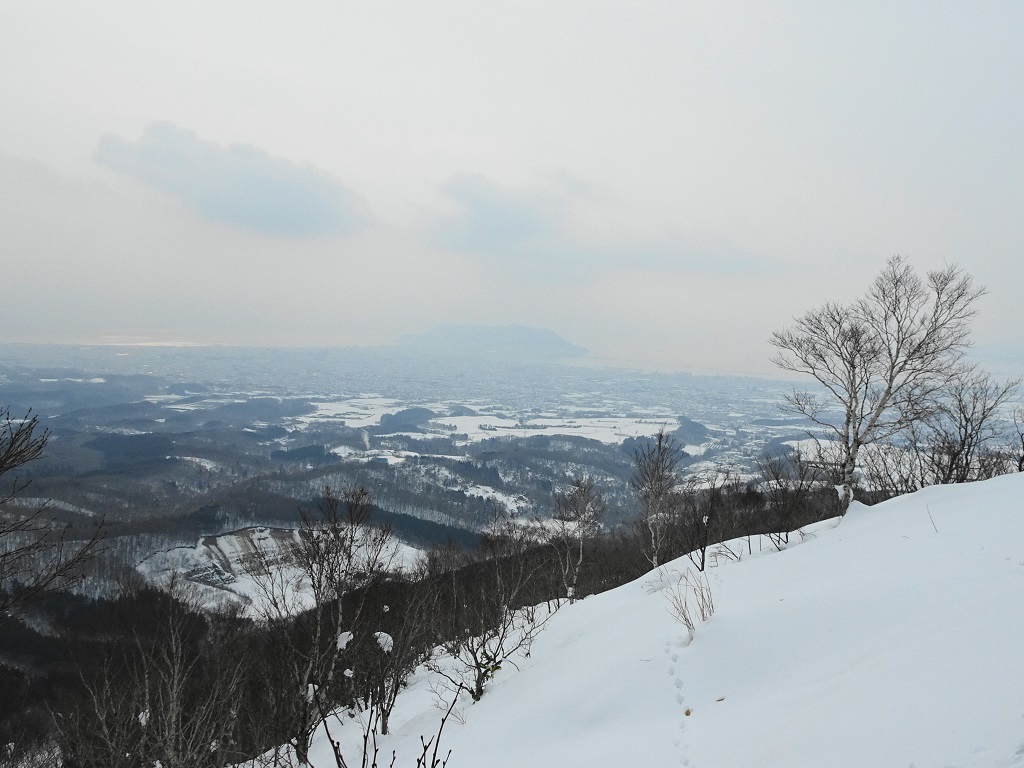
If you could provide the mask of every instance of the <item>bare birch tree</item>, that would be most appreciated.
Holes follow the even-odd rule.
[[[828,303],[796,319],[794,327],[772,333],[771,342],[780,352],[773,360],[783,369],[811,376],[824,388],[826,394],[797,390],[787,397],[788,409],[808,418],[831,437],[841,450],[841,508],[844,513],[853,497],[853,484],[862,447],[900,432],[923,414],[931,397],[959,367],[970,341],[970,321],[976,313],[976,303],[986,290],[975,286],[971,277],[954,265],[920,277],[901,256],[894,256],[875,279],[864,297],[848,305]],[[838,407],[839,419],[830,418]]]
[[[634,524],[644,556],[654,569],[663,563],[667,554],[671,550],[670,539],[677,532],[682,500],[678,488],[678,471],[682,456],[680,448],[671,436],[661,429],[655,437],[653,442],[639,447],[633,455],[634,471],[631,484],[641,503],[640,515]]]
[[[555,494],[553,519],[554,527],[549,540],[557,555],[564,590],[570,602],[575,602],[577,584],[584,557],[584,546],[586,538],[594,536],[600,528],[607,508],[603,495],[589,476],[574,478],[567,492]]]

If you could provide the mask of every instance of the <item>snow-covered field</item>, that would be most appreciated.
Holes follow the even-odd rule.
[[[180,456],[178,457],[167,457],[170,458],[176,458],[196,465],[208,471],[215,471],[222,468],[224,466],[218,462],[212,460],[199,457],[187,456]]]
[[[165,584],[175,573],[193,584],[203,602],[212,607],[226,601],[240,602],[253,615],[261,615],[261,602],[266,598],[265,589],[252,574],[266,564],[275,570],[274,583],[295,585],[291,609],[297,611],[307,608],[307,585],[303,584],[301,571],[293,564],[294,552],[299,543],[298,530],[251,527],[215,536],[202,537],[195,546],[177,547],[150,555],[137,566],[139,572],[152,583]],[[421,550],[394,539],[387,559],[395,569],[411,569],[421,555]]]
[[[312,414],[295,418],[298,424],[308,424],[317,421],[344,421],[347,426],[358,428],[376,425],[382,416],[388,413],[394,413],[405,407],[401,401],[375,396],[363,396],[334,401],[316,402],[316,411]]]
[[[633,766],[849,768],[968,766],[1021,767],[1024,759],[1024,474],[964,486],[935,487],[870,508],[855,505],[841,524],[821,524],[781,552],[754,544],[753,553],[715,567],[708,573],[717,610],[689,642],[685,628],[669,613],[668,593],[689,564],[685,558],[625,586],[560,609],[536,642],[530,657],[503,666],[479,703],[462,702],[444,730],[442,756],[451,748],[450,768],[521,768],[525,766]],[[420,751],[419,737],[433,735],[440,717],[425,669],[401,696],[392,716],[393,735],[379,739],[382,757],[397,751],[396,766],[413,766]],[[339,734],[351,764],[358,764],[359,722],[346,718]],[[315,766],[334,765],[330,745],[321,738],[312,752]]]
[[[437,420],[453,426],[455,434],[465,434],[470,442],[501,436],[528,437],[535,435],[556,435],[577,436],[611,444],[617,444],[630,437],[655,435],[661,428],[674,429],[676,424],[675,419],[664,418],[660,420],[643,417],[571,417],[565,418],[550,416],[522,419],[506,418],[488,415],[443,417]]]
[[[501,436],[528,437],[536,435],[555,435],[578,436],[616,445],[627,438],[654,435],[662,428],[675,429],[676,417],[663,410],[644,411],[635,416],[601,415],[581,415],[578,408],[566,407],[558,413],[510,414],[504,406],[472,404],[480,410],[478,415],[444,415],[453,404],[429,402],[416,404],[441,414],[424,425],[424,432],[396,432],[414,437],[460,435],[465,442],[473,442]],[[342,421],[348,427],[361,428],[379,425],[382,416],[396,413],[412,404],[372,395],[341,400],[315,403],[317,410],[311,414],[297,417],[293,420],[296,427],[308,426],[319,421]],[[615,404],[620,409],[626,406]]]

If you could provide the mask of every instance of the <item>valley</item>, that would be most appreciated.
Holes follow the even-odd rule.
[[[248,350],[233,348],[58,348],[12,345],[4,349],[0,392],[14,415],[33,412],[50,435],[43,459],[25,468],[32,485],[15,502],[15,509],[47,501],[54,516],[83,535],[103,520],[113,573],[176,547],[194,548],[199,539],[249,528],[295,529],[300,508],[307,508],[329,487],[363,484],[373,492],[378,520],[391,524],[403,543],[418,548],[450,539],[471,547],[499,507],[525,519],[550,517],[553,494],[577,475],[591,475],[609,500],[608,527],[634,517],[636,503],[629,488],[634,448],[663,428],[685,449],[688,472],[716,465],[749,475],[757,458],[805,435],[804,425],[779,415],[787,383],[761,379],[660,374],[586,367],[566,361],[535,360],[524,352],[509,363],[482,355],[420,354],[403,349],[353,350]]]

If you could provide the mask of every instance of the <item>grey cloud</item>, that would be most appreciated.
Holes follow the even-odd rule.
[[[725,276],[744,275],[750,277],[766,275],[773,271],[777,274],[789,269],[774,263],[764,255],[740,246],[721,236],[700,236],[677,234],[659,244],[651,246],[643,251],[646,261],[652,266],[675,271],[708,276]]]
[[[518,255],[525,251],[529,252],[544,241],[558,238],[563,216],[564,202],[555,195],[505,188],[478,174],[465,174],[454,177],[440,189],[444,194],[459,205],[461,211],[440,224],[440,239],[443,244],[462,250],[502,255]]]
[[[313,167],[274,157],[253,146],[235,144],[225,147],[198,137],[195,133],[166,122],[149,124],[138,142],[132,143],[113,135],[103,136],[94,155],[96,162],[126,176],[136,179],[180,200],[205,218],[248,231],[286,237],[322,236],[351,234],[364,226],[368,218],[365,208],[355,193],[328,174]]]
[[[768,263],[764,256],[743,248],[720,236],[677,233],[631,241],[603,244],[583,241],[574,235],[567,223],[571,206],[590,197],[591,191],[586,182],[570,177],[558,177],[552,184],[540,189],[506,188],[478,174],[465,174],[454,177],[440,188],[443,193],[460,207],[458,212],[434,223],[439,244],[478,256],[494,258],[507,267],[526,271],[537,279],[571,282],[592,278],[598,274],[640,268],[703,275],[765,274]]]

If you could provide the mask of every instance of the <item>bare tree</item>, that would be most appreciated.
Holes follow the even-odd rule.
[[[314,733],[339,704],[354,697],[352,671],[344,666],[345,652],[353,637],[352,629],[360,619],[367,587],[380,579],[391,567],[394,556],[390,528],[369,526],[373,504],[369,491],[362,486],[344,489],[339,496],[328,486],[315,514],[303,512],[297,559],[299,578],[289,578],[276,568],[261,568],[252,573],[260,591],[261,615],[276,644],[276,664],[282,665],[286,681],[275,702],[278,721],[284,725],[299,765],[308,765],[308,753]],[[293,615],[308,606],[309,610],[299,617]]]
[[[634,472],[630,482],[641,503],[640,516],[634,524],[644,556],[655,568],[661,564],[670,550],[671,538],[677,533],[682,499],[677,487],[679,483],[678,470],[683,454],[675,441],[663,428],[658,432],[653,441],[638,447],[633,456]]]
[[[1011,453],[1017,472],[1024,472],[1024,407],[1019,406],[1014,410],[1013,423],[1014,429],[1011,441],[1013,446]]]
[[[513,663],[517,655],[528,656],[533,642],[553,613],[535,606],[535,586],[545,570],[538,559],[543,553],[525,527],[499,510],[495,510],[498,517],[488,534],[483,537],[475,561],[458,570],[440,577],[435,629],[444,649],[454,660],[453,668],[447,669],[432,663],[431,668],[449,679],[448,696],[459,690],[468,690],[475,702],[483,696],[487,684],[504,663]]]
[[[756,463],[760,478],[759,488],[765,500],[768,535],[774,546],[781,551],[788,544],[790,532],[807,516],[813,492],[821,480],[822,472],[813,462],[807,461],[802,450],[796,449],[791,454],[765,456]]]
[[[419,665],[428,659],[433,649],[433,614],[437,609],[436,591],[424,580],[403,584],[400,601],[395,605],[386,604],[381,608],[385,615],[378,617],[365,617],[358,656],[353,680],[359,689],[365,710],[371,711],[382,736],[389,733],[391,715],[399,693]],[[387,633],[375,627],[387,626]]]
[[[973,369],[967,369],[957,373],[946,385],[936,406],[923,422],[925,437],[922,459],[922,484],[938,484],[961,483],[987,478],[1001,473],[1003,461],[996,446],[1004,436],[999,414],[1017,389],[1021,380],[1000,383],[993,380],[990,375]]]
[[[703,572],[707,565],[707,548],[721,538],[721,518],[740,488],[739,473],[726,469],[699,473],[688,477],[685,484],[683,540],[687,555],[699,572]]]
[[[72,541],[70,525],[60,525],[48,515],[49,509],[46,504],[33,506],[26,511],[16,505],[17,496],[28,487],[30,481],[17,474],[18,470],[41,457],[49,439],[49,432],[40,428],[38,418],[30,413],[21,419],[12,418],[10,409],[0,409],[0,529],[0,623],[20,612],[26,603],[50,592],[64,588],[77,580],[79,568],[96,554],[102,535],[102,527],[98,526],[84,538]]]
[[[239,696],[243,686],[245,653],[233,615],[210,615],[200,609],[197,594],[173,579],[160,607],[158,624],[135,634],[134,643],[120,656],[108,657],[100,668],[81,678],[83,696],[80,705],[58,721],[64,758],[70,764],[84,767],[158,765],[168,768],[216,768],[239,757],[235,743],[238,722]]]
[[[861,484],[870,494],[871,499],[876,502],[913,492],[923,487],[924,467],[927,450],[925,444],[925,430],[918,421],[908,426],[904,435],[880,440],[861,453],[860,474]]]
[[[811,376],[826,390],[824,395],[797,390],[787,397],[788,409],[806,417],[831,436],[841,450],[841,508],[844,513],[853,497],[854,478],[862,447],[898,433],[920,417],[933,395],[959,366],[970,339],[969,322],[976,312],[975,305],[985,290],[974,286],[972,278],[955,265],[920,277],[901,256],[892,257],[862,298],[849,305],[829,303],[796,319],[794,327],[772,333],[771,342],[780,351],[773,361],[786,370]],[[829,417],[836,407],[841,412],[837,421]]]
[[[912,492],[929,485],[971,482],[989,478],[1012,470],[1014,463],[1006,443],[1009,429],[1002,413],[1019,385],[1019,381],[997,382],[989,375],[968,366],[954,372],[919,419],[909,425],[903,434],[879,442],[864,454],[863,466],[867,485],[876,496],[887,497]]]
[[[420,556],[415,567],[416,576],[421,579],[428,579],[450,573],[466,565],[471,559],[471,555],[455,541],[449,538],[445,543],[441,544],[436,543]]]
[[[557,555],[564,590],[571,603],[575,601],[577,584],[584,557],[584,544],[586,539],[595,535],[600,528],[607,508],[603,495],[589,476],[582,476],[574,479],[566,492],[555,494],[553,519],[554,527],[549,540]]]

